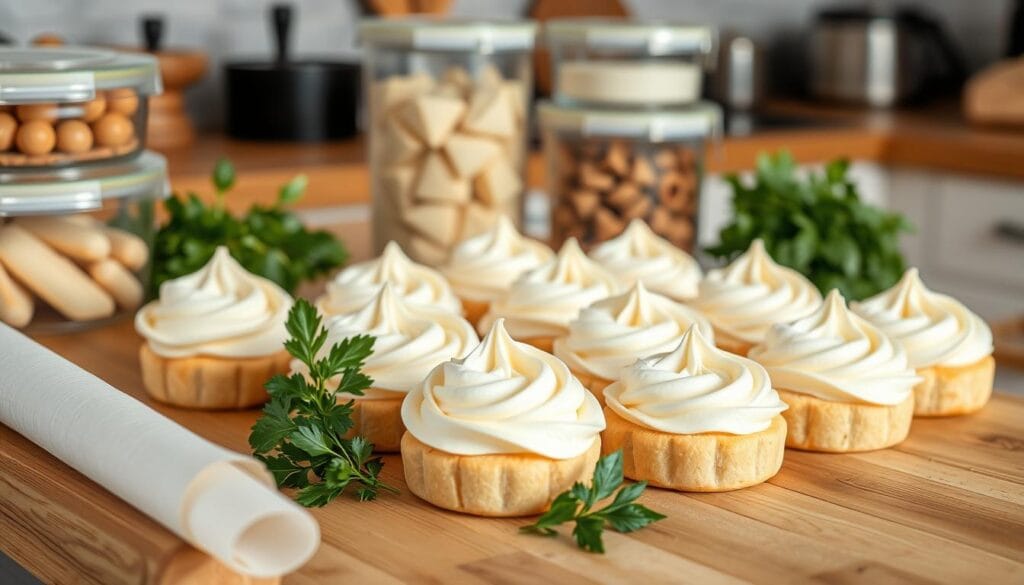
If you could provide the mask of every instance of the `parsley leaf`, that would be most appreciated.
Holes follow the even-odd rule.
[[[606,525],[619,532],[632,532],[666,517],[635,502],[647,486],[646,482],[638,482],[621,488],[615,493],[623,481],[622,452],[617,451],[600,459],[597,463],[590,488],[578,482],[569,490],[557,496],[546,513],[540,516],[535,523],[520,528],[520,532],[549,536],[558,535],[554,527],[570,521],[575,523],[572,535],[580,548],[589,552],[604,553],[602,534]],[[601,509],[591,510],[596,503],[609,497],[614,493],[615,497],[609,505]]]
[[[361,501],[374,500],[380,490],[396,493],[396,489],[378,479],[384,460],[372,457],[373,445],[361,436],[345,438],[352,428],[352,401],[338,402],[339,392],[361,394],[373,381],[359,370],[373,350],[374,337],[362,335],[347,339],[329,348],[324,358],[318,358],[326,344],[327,332],[316,309],[305,300],[299,299],[290,311],[286,327],[292,337],[285,343],[287,350],[309,370],[308,378],[301,374],[273,376],[265,386],[272,398],[264,407],[262,415],[252,427],[249,439],[255,457],[265,463],[280,487],[299,488],[295,500],[305,506],[323,506],[342,494],[352,485],[355,490],[354,495]]]

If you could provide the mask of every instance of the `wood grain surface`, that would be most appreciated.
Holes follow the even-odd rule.
[[[909,440],[893,449],[856,455],[832,455],[787,451],[781,473],[765,485],[722,494],[683,494],[650,488],[641,501],[669,518],[631,535],[607,534],[605,556],[576,550],[566,531],[557,539],[518,535],[516,529],[524,520],[476,518],[436,509],[407,493],[363,504],[344,498],[313,512],[323,529],[323,547],[306,567],[284,579],[285,583],[648,583],[1024,583],[1024,400],[997,394],[981,413],[964,418],[915,420]],[[0,478],[0,548],[47,582],[118,583],[168,582],[168,567],[190,551],[180,540],[10,430],[0,427],[2,474]],[[136,362],[138,338],[127,321],[97,331],[61,337],[40,338],[42,342],[117,387],[145,401]],[[151,404],[154,408],[215,442],[243,452],[256,411],[219,413],[187,411]],[[403,488],[400,458],[388,455],[383,477]]]

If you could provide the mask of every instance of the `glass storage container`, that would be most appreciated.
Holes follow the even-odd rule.
[[[373,236],[375,251],[380,253],[387,242],[395,239],[414,260],[436,266],[445,262],[456,243],[491,228],[500,214],[510,216],[518,226],[521,222],[526,140],[532,79],[531,57],[536,26],[529,22],[483,22],[411,18],[363,21],[360,32],[364,46],[364,86],[368,114],[369,156],[373,202]]]
[[[580,109],[544,103],[539,108],[548,192],[552,202],[552,245],[557,249],[568,237],[576,237],[585,249],[619,235],[632,219],[643,219],[657,233],[684,250],[692,252],[695,244],[705,145],[720,134],[721,112],[715,104],[699,103],[685,109],[654,111],[629,111]]]
[[[162,90],[156,59],[149,55],[123,53],[102,49],[67,47],[38,47],[34,48],[0,48],[0,172],[15,169],[41,169],[103,163],[135,157],[144,150],[148,97]]]
[[[145,152],[132,160],[53,171],[0,171],[0,322],[34,331],[57,332],[105,323],[121,314],[132,313],[144,301],[149,285],[150,250],[155,233],[155,206],[167,195],[166,161],[161,155]]]
[[[594,18],[577,19],[552,19],[545,24],[545,44],[552,58],[553,100],[564,105],[640,108],[676,107],[697,102],[701,95],[703,72],[714,64],[715,30],[707,26]]]

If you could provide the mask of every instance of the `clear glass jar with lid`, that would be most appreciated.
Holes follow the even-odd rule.
[[[682,249],[692,253],[697,237],[697,223],[706,146],[720,136],[721,114],[718,105],[702,102],[683,109],[639,111],[580,109],[543,102],[538,108],[543,144],[547,189],[552,203],[551,224],[552,245],[557,248],[569,237],[576,237],[585,249],[619,235],[633,219],[643,219],[657,233]]]
[[[146,152],[131,160],[53,171],[0,171],[0,322],[41,332],[71,331],[107,322],[138,309],[147,295],[150,272],[150,252],[156,229],[156,206],[168,193],[166,161],[160,154]]]
[[[69,47],[37,47],[33,48],[0,48],[0,171],[23,169],[34,170],[102,163],[133,158],[141,153],[145,146],[148,97],[161,91],[160,75],[155,58],[146,54],[124,53],[104,49]]]
[[[716,33],[712,27],[657,21],[649,22],[600,18],[576,18],[572,19],[552,19],[545,24],[544,39],[552,60],[552,99],[560,104],[587,107],[649,108],[676,107],[697,102],[700,98],[704,71],[714,65]]]
[[[378,254],[390,240],[397,241],[414,260],[433,265],[444,264],[456,243],[489,229],[501,214],[511,217],[517,225],[521,222],[529,106],[532,90],[531,54],[534,46],[535,25],[527,21],[466,21],[422,18],[367,20],[359,27],[364,50],[364,94],[368,112],[369,158],[373,199],[373,240]]]

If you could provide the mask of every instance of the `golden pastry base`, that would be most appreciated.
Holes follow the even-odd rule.
[[[917,374],[925,379],[914,388],[915,403],[914,408],[914,416],[929,417],[961,415],[971,413],[981,409],[988,401],[992,393],[995,368],[995,359],[991,356],[987,356],[981,360],[971,365],[959,367],[941,367],[937,366],[918,369]]]
[[[491,303],[460,298],[461,303],[465,319],[476,329],[479,322],[489,309]]]
[[[912,394],[903,402],[893,406],[829,401],[799,393],[778,389],[779,397],[790,407],[782,413],[789,427],[786,446],[802,450],[841,453],[876,450],[890,447],[903,441],[909,432],[914,410],[914,398]]]
[[[147,343],[143,343],[139,353],[144,386],[149,396],[160,402],[181,407],[199,409],[243,409],[260,405],[269,398],[263,386],[274,374],[286,374],[289,370],[290,356],[283,350],[271,356],[255,358],[222,358],[202,356],[183,358],[165,358],[153,352]]]
[[[402,435],[406,432],[401,416],[402,398],[376,399],[354,399],[352,418],[354,425],[345,438],[351,438],[357,435],[361,435],[374,445],[374,451],[380,453],[396,453],[400,450]]]
[[[742,340],[716,329],[714,330],[715,338],[715,345],[720,349],[727,352],[746,357],[754,345],[746,341]]]
[[[544,512],[558,494],[569,489],[576,481],[589,483],[601,451],[601,441],[597,437],[589,450],[577,457],[565,460],[557,460],[530,454],[508,454],[469,456],[456,455],[427,446],[406,432],[401,441],[401,452],[405,477],[409,490],[418,497],[438,507],[479,516],[500,517],[532,515]]]
[[[651,485],[683,491],[702,492],[717,492],[734,490],[762,483],[776,474],[782,465],[788,426],[782,416],[776,415],[767,430],[748,435],[735,435],[717,432],[686,435],[666,433],[642,427],[624,419],[609,408],[604,408],[607,427],[602,434],[602,450],[605,455],[622,448],[624,474],[631,479],[648,481]]]
[[[553,353],[553,347],[554,337],[529,337],[515,340],[525,343],[548,353]]]
[[[604,389],[613,382],[612,381],[584,372],[580,372],[576,370],[571,370],[571,373],[580,381],[583,386],[595,396],[602,407],[606,406],[605,405]]]

